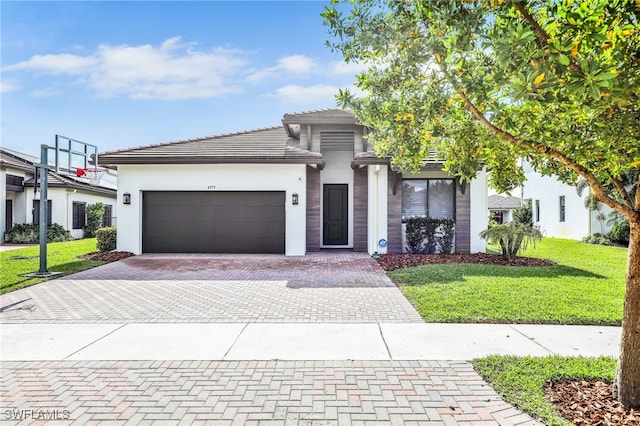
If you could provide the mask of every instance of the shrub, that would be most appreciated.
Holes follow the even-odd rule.
[[[522,206],[518,208],[513,210],[513,218],[514,222],[527,225],[529,226],[533,226],[533,214],[531,205],[530,201]]]
[[[411,253],[450,253],[453,246],[455,220],[443,218],[438,219],[419,217],[407,219],[405,236],[406,234],[407,250]]]
[[[515,258],[521,249],[525,249],[530,242],[534,243],[542,239],[542,234],[536,229],[531,226],[520,223],[513,222],[496,226],[481,232],[480,236],[492,243],[500,245],[503,256],[509,259]]]
[[[95,237],[97,229],[101,227],[103,219],[104,213],[104,205],[101,201],[96,203],[87,205],[86,210],[87,219],[87,223],[84,229],[84,238],[90,238]]]
[[[583,242],[590,243],[588,244],[607,245],[612,245],[612,243],[611,239],[607,236],[600,233],[594,233],[594,234],[587,236],[583,238]]]
[[[14,226],[5,232],[5,242],[9,243],[24,244],[35,244],[39,243],[39,235],[40,229],[38,224],[15,224]],[[61,225],[54,223],[47,228],[47,242],[55,242],[68,241],[72,239],[70,232],[64,229]]]
[[[609,235],[612,240],[619,244],[628,245],[630,236],[630,227],[628,221],[619,222],[615,223],[610,232]]]
[[[104,227],[96,230],[97,247],[98,251],[103,252],[111,251],[116,249],[117,233],[116,227]]]

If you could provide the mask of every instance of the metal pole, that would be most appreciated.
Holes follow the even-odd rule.
[[[39,168],[40,176],[40,190],[39,213],[39,222],[40,258],[40,265],[38,273],[43,274],[47,274],[47,237],[48,213],[47,198],[48,176],[48,146],[43,144],[41,147],[41,156]]]

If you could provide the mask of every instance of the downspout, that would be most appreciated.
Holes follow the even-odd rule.
[[[374,258],[379,256],[378,250],[378,207],[378,193],[379,177],[380,166],[376,164],[374,171],[373,199],[372,204],[373,204],[372,219],[372,232],[374,252],[373,254]]]

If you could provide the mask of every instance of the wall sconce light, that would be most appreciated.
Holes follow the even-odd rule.
[[[123,196],[123,204],[127,205],[131,204],[131,197],[130,193],[124,193]]]
[[[298,205],[299,203],[299,198],[298,193],[293,193],[292,196],[292,205]]]

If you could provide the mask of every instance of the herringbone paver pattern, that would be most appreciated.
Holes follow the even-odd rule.
[[[301,257],[288,257],[273,255],[148,255],[134,257],[0,296],[0,320],[7,323],[38,322],[88,323],[101,322],[278,322],[338,323],[421,322],[421,317],[374,261],[365,253],[341,252],[336,254],[318,254]]]
[[[59,419],[67,419],[60,424],[81,424],[107,421],[111,424],[197,424],[350,425],[380,424],[403,425],[505,425],[536,424],[532,419],[504,403],[467,362],[415,361],[250,361],[227,362],[199,361],[85,362],[8,362],[1,369],[2,414],[6,424],[17,424],[16,416],[29,416],[21,424],[32,423],[35,416],[57,415]]]

